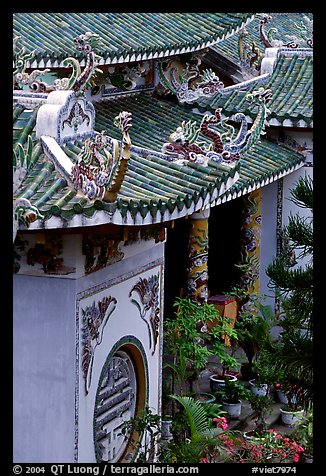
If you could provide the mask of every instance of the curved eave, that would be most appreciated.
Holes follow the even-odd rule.
[[[66,207],[67,218],[64,218],[65,210],[57,216],[53,215],[50,206],[44,220],[37,220],[29,225],[29,230],[43,229],[84,227],[104,224],[127,225],[147,225],[168,222],[191,214],[209,206],[231,187],[235,184],[239,177],[238,166],[230,176],[225,174],[205,189],[199,186],[197,191],[187,193],[171,194],[171,198],[166,191],[160,199],[153,190],[152,197],[137,198],[137,186],[133,198],[127,198],[133,186],[128,185],[128,177],[115,203],[106,203],[100,200],[90,201],[80,196],[79,197],[84,204],[79,208],[79,213],[77,213],[78,207]],[[146,183],[140,183],[138,188],[146,187]],[[22,225],[19,229],[26,229]],[[161,188],[158,183],[157,188]]]
[[[147,108],[146,124],[151,126],[151,135],[146,134],[137,120],[133,127],[133,143],[147,145],[147,150],[139,146],[132,146],[128,169],[115,203],[108,203],[98,199],[91,201],[76,191],[70,182],[71,166],[75,163],[83,145],[81,142],[68,143],[60,147],[53,138],[42,136],[40,141],[36,140],[33,131],[35,124],[37,108],[33,111],[21,106],[14,107],[14,141],[24,145],[30,133],[35,139],[30,169],[14,198],[25,198],[38,208],[44,219],[31,223],[29,229],[45,229],[83,227],[102,224],[133,225],[145,225],[165,222],[184,217],[204,208],[214,206],[258,188],[291,172],[304,163],[304,155],[266,140],[257,143],[243,156],[235,167],[209,162],[207,167],[193,163],[182,165],[167,160],[157,149],[164,141],[165,131],[178,124],[180,119],[198,119],[198,116],[175,105],[172,110],[170,102],[151,99],[152,109],[143,97],[142,106]],[[112,112],[110,107],[110,117],[107,122],[103,109],[101,114],[103,127],[112,122]],[[117,105],[119,110],[130,110],[121,107]],[[141,105],[136,100],[134,107]],[[27,229],[20,225],[20,230]]]
[[[253,191],[278,180],[283,177],[304,166],[304,159],[303,161],[293,165],[290,165],[285,169],[260,180],[259,179],[250,181],[248,183],[240,180],[225,193],[218,198],[211,206],[216,206],[247,194]]]
[[[192,29],[197,28],[191,36],[180,29],[180,25],[177,26],[180,31],[179,37],[169,43],[169,33],[166,26],[159,40],[155,37],[156,44],[146,43],[141,37],[137,46],[128,46],[128,37],[121,38],[121,32],[119,34],[117,30],[117,39],[116,44],[112,44],[110,49],[101,50],[101,58],[98,63],[99,66],[106,65],[119,64],[161,58],[198,51],[212,46],[235,34],[254,19],[254,13],[244,20],[232,18],[228,25],[223,25],[219,29],[217,24],[212,24],[212,33],[201,36],[201,25],[196,25],[196,14],[194,14],[194,24],[190,26]],[[38,49],[38,53],[33,61],[27,63],[27,67],[32,68],[59,68],[64,67],[63,60],[68,56],[64,53],[67,48],[61,38],[58,41],[58,45],[62,45],[62,49],[58,51],[48,50],[42,50],[42,40],[44,33],[41,38],[36,37],[34,41],[33,33],[30,35],[27,29],[22,25],[23,31],[19,30],[20,21],[16,27],[18,34],[27,37],[29,34],[31,38],[28,43],[28,50]],[[98,33],[104,32],[103,22],[100,21],[101,28],[97,29],[96,22],[92,20],[91,24],[87,24],[87,18],[83,19],[86,29]],[[75,53],[69,54],[79,58],[81,66],[85,66],[85,61],[82,56]],[[127,33],[132,34],[132,19],[130,16],[129,27]],[[139,20],[135,19],[134,25],[139,29]],[[173,17],[171,17],[171,27],[170,34],[173,30]],[[62,35],[69,35],[66,30],[62,30]],[[76,31],[80,29],[74,25],[72,30]],[[149,30],[155,26],[155,22],[149,26]],[[238,23],[234,27],[232,23]],[[157,28],[159,31],[159,23]]]

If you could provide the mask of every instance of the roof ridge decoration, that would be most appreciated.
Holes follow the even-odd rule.
[[[255,75],[259,74],[261,62],[263,57],[263,54],[261,50],[257,45],[255,41],[252,41],[250,45],[244,40],[248,35],[248,30],[244,27],[239,31],[238,38],[238,52],[240,60],[240,65],[243,70],[247,72]]]
[[[105,135],[105,130],[95,136],[95,138],[86,140],[83,148],[78,157],[78,161],[72,169],[72,181],[77,190],[80,190],[91,200],[98,198],[111,203],[115,201],[127,170],[130,153],[131,142],[129,134],[129,130],[133,124],[131,122],[132,118],[131,113],[124,111],[114,118],[114,125],[119,129],[122,134],[122,141],[120,153],[118,141]],[[112,154],[107,150],[106,146],[111,146]]]
[[[251,108],[258,108],[256,117],[249,131],[247,117],[242,113],[235,114],[233,119],[237,122],[240,122],[240,128],[236,131],[232,125],[227,124],[229,117],[222,119],[221,114],[222,108],[216,108],[214,115],[209,114],[205,114],[198,129],[196,122],[184,121],[169,137],[169,142],[162,145],[162,152],[172,157],[174,162],[185,164],[188,162],[192,162],[207,166],[212,161],[233,167],[240,158],[240,154],[245,153],[253,144],[258,142],[261,135],[265,135],[265,125],[266,117],[269,111],[266,106],[267,102],[271,99],[271,90],[262,87],[257,90],[246,94],[246,98],[251,104]],[[199,134],[210,139],[212,142],[208,145],[204,141],[198,142]],[[221,133],[213,127],[219,125],[226,131]]]
[[[83,52],[86,58],[85,63],[85,67],[82,72],[79,61],[71,56],[62,61],[64,66],[72,66],[73,70],[72,75],[68,78],[58,79],[54,81],[56,89],[73,89],[76,93],[78,95],[84,94],[87,87],[91,87],[94,86],[93,78],[98,72],[102,73],[101,69],[97,67],[97,60],[102,58],[93,51],[102,45],[102,41],[98,34],[87,31],[85,34],[82,34],[74,38],[76,49]]]
[[[85,68],[81,70],[80,61],[73,57],[65,58],[62,63],[64,67],[72,67],[72,72],[69,78],[55,79],[52,86],[43,81],[36,80],[37,76],[41,76],[51,71],[50,69],[40,70],[34,70],[29,74],[24,71],[35,55],[37,50],[28,53],[23,45],[19,50],[17,45],[21,38],[20,36],[16,36],[13,41],[14,61],[16,68],[13,74],[13,86],[22,89],[22,85],[29,85],[31,92],[38,93],[49,93],[56,90],[73,90],[77,96],[84,95],[87,88],[95,86],[93,78],[98,73],[102,73],[101,69],[97,67],[100,56],[96,54],[94,50],[102,46],[101,38],[96,34],[88,31],[74,38],[74,42],[77,50],[85,53]]]
[[[13,152],[13,196],[25,178],[31,166],[31,161],[33,149],[33,142],[31,136],[28,134],[26,152],[19,142]],[[37,207],[33,206],[27,198],[19,197],[13,201],[13,243],[15,240],[20,221],[22,223],[27,227],[31,223],[37,219],[43,219],[44,217],[39,211]]]
[[[303,58],[308,56],[313,57],[313,48],[303,48],[295,47],[297,48],[280,46],[282,47],[278,47],[266,48],[264,57],[261,63],[261,77],[267,74],[272,75],[275,66],[276,66],[277,62],[282,55],[286,57],[297,56]]]
[[[297,29],[298,35],[284,35],[290,41],[286,42],[274,38],[274,34],[278,34],[278,29],[274,27],[265,32],[265,27],[269,21],[274,17],[268,14],[262,14],[262,19],[260,20],[260,24],[259,28],[260,38],[262,42],[266,48],[277,47],[282,47],[282,46],[290,48],[306,47],[313,48],[313,20],[309,19],[306,15],[303,15],[303,20],[300,21],[300,24],[294,23],[294,27]]]
[[[36,135],[38,139],[44,136],[49,136],[54,138],[60,145],[71,140],[83,140],[90,137],[94,134],[95,112],[95,108],[91,102],[87,101],[83,95],[79,95],[75,92],[71,90],[66,91],[62,90],[49,93],[46,103],[41,105],[38,112],[36,122]]]
[[[193,55],[195,59],[186,64],[186,68],[182,72],[177,79],[176,75],[177,67],[171,67],[172,60],[170,60],[165,68],[165,70],[169,72],[170,82],[164,73],[163,64],[163,60],[158,61],[158,72],[161,84],[172,93],[176,95],[180,103],[190,103],[194,102],[201,97],[211,97],[224,89],[224,84],[215,73],[211,69],[207,69],[200,73],[199,67],[201,63],[201,58],[197,55]]]
[[[54,90],[54,88],[48,86],[46,82],[37,81],[36,78],[45,74],[50,71],[50,69],[40,70],[36,69],[29,74],[25,72],[29,61],[36,55],[36,49],[29,53],[26,52],[26,47],[24,46],[18,47],[18,44],[21,40],[21,36],[15,36],[13,39],[13,44],[14,64],[16,69],[13,72],[13,88],[23,89],[23,85],[29,85],[31,91],[38,92],[49,92],[49,90]]]

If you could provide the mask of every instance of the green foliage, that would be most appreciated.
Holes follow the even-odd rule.
[[[212,418],[221,416],[226,413],[221,408],[220,404],[204,402],[197,400],[193,397],[185,396],[171,395],[171,398],[177,401],[182,407],[186,416],[189,430],[189,438],[193,441],[197,441],[201,437],[209,433],[214,434],[217,432],[212,428],[210,423]]]
[[[183,406],[189,425],[190,431],[190,435],[191,439],[196,439],[202,433],[206,430],[208,430],[208,419],[207,414],[204,407],[201,402],[191,397],[185,396],[181,396],[173,395],[170,397],[174,399],[178,402]]]
[[[173,441],[166,445],[160,448],[159,453],[159,462],[162,463],[187,463],[185,464],[194,463],[200,463],[205,449],[207,446],[207,438],[201,438],[194,442],[190,441],[184,442],[183,441],[175,443]]]
[[[251,365],[255,357],[270,339],[270,333],[271,329],[276,322],[271,306],[263,305],[264,296],[257,293],[251,293],[244,287],[240,286],[233,288],[230,294],[237,297],[239,310],[237,319],[235,325],[235,330],[237,334],[237,341],[244,351],[248,361]]]
[[[226,319],[222,318],[214,305],[206,303],[200,305],[192,301],[188,298],[177,298],[174,305],[178,309],[173,318],[166,318],[164,326],[165,354],[167,357],[164,368],[172,371],[177,387],[177,392],[184,395],[185,391],[184,385],[187,380],[190,385],[190,391],[192,391],[192,383],[197,377],[197,372],[204,368],[208,361],[209,356],[217,356],[224,370],[231,368],[236,368],[238,364],[237,360],[229,354],[228,350],[224,343],[225,336],[236,339],[236,332],[230,326]],[[208,333],[207,324],[214,321],[214,325]],[[174,384],[171,392],[176,393]],[[170,360],[173,355],[173,361]]]
[[[296,204],[298,207],[305,208],[309,208],[312,212],[313,208],[313,179],[309,176],[305,175],[304,177],[300,177],[297,181],[296,185],[294,189],[290,191],[291,197],[292,202]]]
[[[295,440],[304,448],[306,455],[313,456],[313,410],[310,410],[299,420],[294,424],[294,431],[292,435]]]
[[[186,298],[177,298],[174,306],[178,308],[173,318],[167,318],[165,321],[164,335],[167,348],[167,352],[171,352],[174,356],[182,354],[181,359],[186,360],[190,363],[193,369],[197,370],[203,368],[207,362],[207,359],[210,353],[205,344],[202,333],[200,331],[201,327],[209,320],[214,319],[214,307],[207,304],[200,306]]]
[[[266,421],[267,415],[271,410],[272,399],[267,395],[257,395],[252,392],[249,393],[248,398],[252,408],[256,413],[256,422],[255,433],[261,433],[267,430],[267,423]]]
[[[140,411],[138,415],[125,422],[121,432],[124,434],[130,434],[134,432],[137,432],[139,436],[136,441],[137,441],[135,450],[137,450],[136,461],[139,462],[145,462],[154,461],[155,453],[155,444],[161,432],[161,417],[158,415],[153,413],[147,405],[144,409]]]
[[[239,400],[244,399],[249,399],[252,392],[246,388],[243,384],[238,381],[225,380],[225,386],[220,389],[217,393],[218,398],[229,403],[238,403]]]
[[[278,369],[271,365],[270,359],[270,355],[265,347],[259,354],[253,364],[252,368],[255,374],[255,384],[261,384],[265,383],[269,385],[275,383],[278,379],[279,374],[278,373]]]
[[[311,257],[307,265],[292,269],[285,252],[273,260],[266,270],[266,274],[270,279],[270,287],[275,288],[281,297],[281,302],[283,314],[280,324],[283,328],[279,341],[266,346],[270,357],[270,364],[275,368],[284,371],[288,385],[293,384],[293,377],[301,387],[302,393],[302,403],[307,410],[313,404],[313,346],[312,342],[313,332],[313,267],[312,263],[313,247],[313,227],[312,216],[303,218],[298,214],[290,216],[285,232],[290,242],[290,249],[301,249],[301,256]],[[313,203],[313,186],[311,177],[306,176],[299,179],[291,192],[292,200],[296,205],[302,208],[309,208],[312,213]]]

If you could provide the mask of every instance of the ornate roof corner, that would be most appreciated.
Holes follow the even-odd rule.
[[[39,211],[37,207],[33,206],[29,200],[25,198],[20,198],[13,201],[13,243],[16,237],[19,226],[19,222],[23,224],[27,229],[30,224],[38,219],[44,219],[44,217]]]
[[[246,28],[242,28],[238,34],[238,52],[240,61],[240,65],[243,72],[248,73],[255,76],[259,74],[260,67],[263,56],[263,53],[254,40],[249,43],[246,39],[248,35],[248,31]]]
[[[307,16],[303,14],[302,20],[298,23],[294,23],[293,25],[295,33],[291,35],[287,34],[284,35],[284,40],[275,39],[273,35],[278,34],[278,29],[274,27],[269,29],[266,33],[265,27],[269,21],[274,17],[268,14],[262,14],[262,19],[260,20],[260,24],[259,28],[260,38],[263,44],[267,48],[284,47],[291,48],[306,47],[313,48],[313,20]]]
[[[95,138],[86,140],[83,149],[79,155],[77,164],[72,168],[72,181],[75,187],[80,190],[91,200],[98,198],[106,202],[114,202],[116,199],[128,167],[128,163],[130,156],[130,152],[131,142],[129,134],[129,130],[131,126],[131,114],[123,110],[114,120],[114,125],[119,129],[122,134],[122,140],[120,150],[118,141],[105,135],[105,131],[95,135]],[[107,149],[110,148],[111,152]]]
[[[252,108],[258,107],[255,119],[249,131],[247,117],[242,113],[238,113],[234,115],[233,120],[240,123],[240,128],[236,129],[230,124],[228,124],[229,118],[222,119],[221,114],[222,108],[217,108],[214,114],[205,114],[199,126],[195,121],[183,122],[169,137],[169,142],[162,145],[162,152],[172,157],[174,162],[185,164],[188,162],[192,162],[200,164],[206,167],[211,161],[233,167],[240,158],[240,155],[244,153],[255,143],[259,141],[260,135],[264,135],[265,122],[268,111],[266,105],[272,95],[270,89],[259,88],[258,90],[246,95],[246,99],[250,102]],[[205,140],[198,141],[200,133]],[[212,142],[207,145],[206,137]],[[217,125],[221,130],[215,129]]]
[[[27,139],[26,151],[19,142],[13,152],[13,194],[15,194],[21,184],[24,180],[31,166],[31,162],[33,149],[33,143],[30,134]],[[13,202],[13,243],[15,240],[20,221],[27,229],[31,223],[38,219],[42,219],[44,218],[36,206],[33,206],[27,197],[17,197]]]
[[[26,72],[26,68],[28,67],[28,63],[33,59],[36,53],[36,49],[28,53],[25,46],[17,46],[21,41],[21,37],[16,35],[13,39],[14,68],[13,75],[13,89],[22,90],[24,85],[29,85],[30,90],[34,92],[49,92],[54,90],[54,87],[50,86],[46,83],[35,79],[39,76],[42,76],[51,70],[50,69],[40,70],[36,69],[29,73]]]
[[[158,72],[161,86],[166,90],[177,96],[179,103],[192,103],[201,97],[212,97],[224,90],[224,84],[214,72],[210,69],[204,70],[201,74],[199,67],[201,63],[200,55],[195,55],[192,61],[186,64],[186,68],[179,75],[177,74],[178,68],[173,65],[173,60],[169,61],[165,68],[163,66],[163,61],[159,61],[158,66]]]
[[[37,117],[36,124],[36,135],[38,139],[44,136],[48,136],[52,137],[60,144],[73,140],[82,140],[90,137],[94,134],[95,111],[93,104],[89,102],[82,96],[77,95],[74,91],[53,91],[48,96],[46,103],[40,106]]]
[[[94,79],[97,73],[102,73],[101,69],[97,68],[98,62],[102,57],[96,54],[94,50],[102,46],[101,38],[96,34],[88,31],[84,34],[79,35],[73,39],[76,48],[78,52],[83,52],[85,56],[84,61],[86,67],[82,70],[79,60],[73,57],[65,58],[62,62],[62,67],[72,67],[72,72],[70,77],[65,77],[61,79],[55,79],[52,86],[44,81],[38,81],[37,76],[43,76],[52,70],[48,69],[40,70],[34,69],[30,74],[26,73],[26,68],[29,66],[36,54],[36,49],[27,54],[25,46],[18,47],[21,37],[16,35],[13,40],[14,63],[15,69],[13,73],[13,85],[14,89],[23,89],[23,86],[29,85],[30,92],[35,93],[49,93],[56,90],[71,90],[75,92],[77,96],[84,95],[87,88],[95,86]]]

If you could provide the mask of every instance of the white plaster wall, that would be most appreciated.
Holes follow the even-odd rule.
[[[268,265],[272,262],[273,258],[276,254],[277,246],[277,181],[262,188],[262,215],[261,234],[260,257],[260,292],[266,296],[265,305],[271,305],[274,310],[275,298],[273,290],[268,288],[269,279],[265,271]]]
[[[75,353],[75,282],[56,278],[24,276],[15,275],[13,280],[13,457],[15,463],[36,463],[73,462],[74,434]]]
[[[78,280],[77,287],[77,317],[80,329],[83,309],[106,296],[111,296],[117,300],[117,304],[104,329],[102,343],[95,348],[91,382],[87,395],[85,391],[85,382],[81,367],[82,355],[82,346],[79,341],[79,364],[76,369],[79,375],[78,401],[77,405],[78,437],[77,447],[79,463],[91,463],[96,462],[95,457],[93,431],[93,423],[95,399],[100,375],[104,364],[112,348],[118,341],[126,336],[132,336],[141,342],[145,352],[148,368],[149,405],[154,413],[159,413],[160,407],[162,351],[162,342],[159,336],[154,352],[153,341],[151,347],[147,326],[140,316],[137,307],[131,302],[129,294],[133,286],[142,278],[148,278],[153,275],[158,275],[160,284],[159,297],[161,312],[160,337],[162,333],[163,285],[163,262],[164,244],[161,243],[153,247],[130,257]],[[134,292],[132,296],[140,303],[139,295]]]
[[[154,274],[159,274],[160,287],[159,296],[161,311],[163,307],[163,267],[164,243],[156,243],[152,240],[125,247],[127,257],[121,261],[76,280],[52,276],[42,276],[14,275],[14,369],[14,416],[13,420],[14,442],[14,461],[22,463],[56,463],[78,462],[95,462],[93,435],[93,423],[94,401],[99,376],[105,361],[113,345],[125,335],[132,335],[141,341],[147,355],[149,383],[149,404],[155,414],[160,411],[162,342],[158,339],[154,356],[150,347],[147,326],[141,319],[137,307],[130,302],[129,292],[140,277],[147,278]],[[110,318],[104,333],[102,346],[96,352],[94,363],[93,381],[89,395],[85,399],[83,376],[77,361],[80,349],[77,311],[81,304],[86,305],[100,299],[106,295],[113,295],[119,303]],[[76,264],[81,257],[80,253],[74,253],[73,239],[68,239],[66,250],[71,259],[70,265]],[[161,333],[163,323],[161,314]]]

